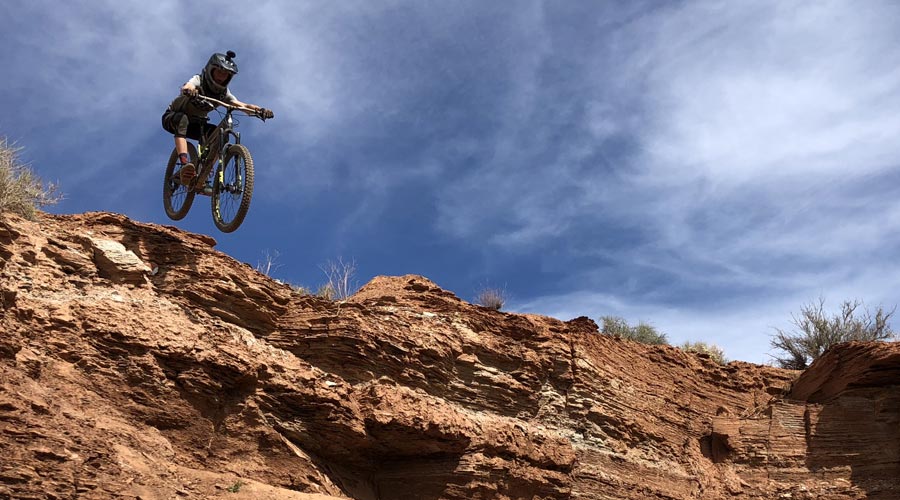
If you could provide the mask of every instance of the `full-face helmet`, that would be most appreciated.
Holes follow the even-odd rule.
[[[238,68],[236,64],[233,60],[236,55],[234,51],[227,51],[227,54],[216,53],[211,56],[203,71],[203,82],[208,85],[209,89],[218,94],[224,94],[233,76],[238,73]],[[222,70],[228,73],[227,79],[222,83],[216,82],[212,74],[214,69]]]

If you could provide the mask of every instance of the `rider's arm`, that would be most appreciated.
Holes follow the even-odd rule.
[[[252,104],[245,103],[241,101],[228,89],[226,89],[226,93],[224,101],[234,106],[245,108],[255,111],[259,111],[260,107]]]
[[[247,109],[254,112],[258,116],[264,120],[275,117],[271,110],[267,110],[264,108],[255,104],[245,103],[236,98],[236,97],[228,91],[227,99],[232,105]]]
[[[256,105],[252,104],[245,103],[235,98],[231,100],[231,104],[235,106],[246,108],[256,111],[262,109],[261,107]]]
[[[191,79],[186,82],[181,89],[183,93],[186,90],[194,89],[198,89],[201,84],[200,75],[194,75]]]

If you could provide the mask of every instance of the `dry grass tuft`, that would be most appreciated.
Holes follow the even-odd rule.
[[[39,208],[58,203],[63,198],[57,191],[57,185],[49,183],[45,186],[29,166],[20,162],[18,155],[22,148],[9,144],[6,138],[0,138],[0,212],[12,212],[33,221]]]

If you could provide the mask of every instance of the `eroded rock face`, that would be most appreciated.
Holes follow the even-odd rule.
[[[73,216],[46,216],[36,223],[0,216],[0,497],[278,498],[429,499],[516,498],[530,499],[659,498],[898,498],[898,452],[898,345],[852,345],[826,355],[790,386],[797,373],[736,362],[723,367],[703,356],[601,336],[589,318],[564,321],[533,315],[508,314],[470,305],[421,276],[377,277],[346,302],[336,303],[301,294],[212,249],[216,241],[168,227],[136,223],[119,215],[95,213]]]
[[[731,464],[754,489],[763,489],[774,480],[786,484],[795,484],[793,498],[900,498],[900,363],[900,345],[884,343],[849,343],[828,351],[797,379],[786,397],[773,402],[763,412],[739,418],[716,418],[713,425],[719,444],[721,461]]]

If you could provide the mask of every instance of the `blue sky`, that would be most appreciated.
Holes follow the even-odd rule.
[[[830,309],[851,298],[890,308],[897,303],[900,195],[900,3],[887,1],[488,2],[476,1],[233,1],[224,12],[216,2],[28,1],[0,3],[0,133],[24,148],[22,155],[42,178],[59,183],[66,199],[50,212],[108,211],[215,236],[219,250],[254,266],[277,252],[275,278],[314,288],[325,280],[321,267],[331,259],[356,260],[359,285],[378,275],[423,274],[468,301],[484,286],[506,288],[509,310],[559,317],[615,315],[656,325],[674,344],[697,339],[721,345],[729,358],[766,363],[772,327],[789,328],[791,313],[822,295]],[[161,206],[161,177],[173,140],[160,126],[160,115],[183,82],[200,70],[211,53],[235,50],[240,71],[230,87],[239,99],[274,109],[274,121],[241,120],[239,129],[256,162],[256,190],[248,217],[237,233],[222,235],[213,227],[206,198],[199,198],[184,221],[168,221]]]

